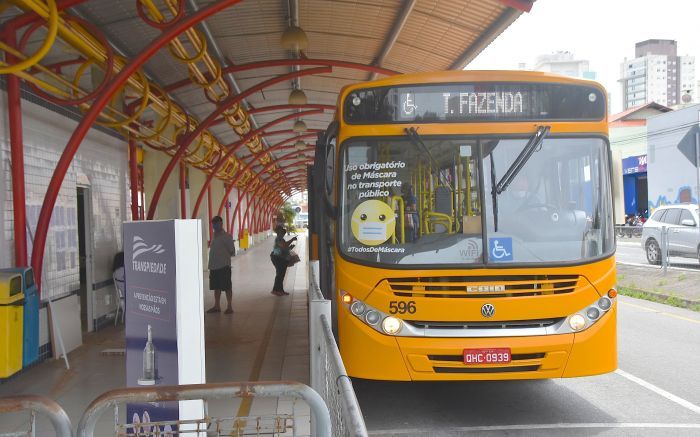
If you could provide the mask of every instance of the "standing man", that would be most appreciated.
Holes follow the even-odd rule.
[[[225,314],[233,314],[232,303],[231,257],[235,255],[235,246],[234,241],[230,235],[223,228],[223,222],[221,216],[215,216],[212,220],[212,225],[214,232],[213,237],[210,244],[208,265],[209,271],[209,279],[210,289],[215,291],[215,303],[213,307],[206,312],[211,313],[217,313],[221,311],[220,306],[221,291],[225,291],[228,305]]]

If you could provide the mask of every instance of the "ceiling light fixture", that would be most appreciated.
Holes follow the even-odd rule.
[[[308,100],[307,97],[303,91],[299,89],[295,89],[293,90],[292,90],[289,96],[288,101],[289,105],[303,105],[307,104]]]
[[[293,127],[293,131],[298,133],[307,131],[307,127],[303,120],[298,120],[294,123]]]
[[[304,30],[299,27],[295,26],[291,26],[286,29],[282,35],[280,40],[280,44],[284,49],[291,50],[305,50],[308,46],[308,38]]]

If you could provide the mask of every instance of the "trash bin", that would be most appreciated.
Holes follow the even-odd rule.
[[[249,236],[247,228],[246,230],[243,230],[239,236],[239,247],[244,250],[249,248]]]
[[[20,274],[22,277],[22,290],[24,294],[23,333],[22,366],[27,367],[37,361],[39,356],[39,299],[38,290],[35,283],[33,271],[32,267],[15,267],[17,268],[0,269],[0,273],[7,273]]]
[[[22,290],[22,275],[18,273],[6,272],[0,272],[0,378],[7,378],[19,371],[22,367],[23,329],[23,316],[24,294]]]

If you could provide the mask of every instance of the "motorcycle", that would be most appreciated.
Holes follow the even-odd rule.
[[[646,220],[645,217],[640,214],[635,215],[630,215],[626,218],[624,226],[618,226],[616,229],[616,235],[619,239],[626,236],[630,238],[637,237],[641,237],[642,233],[642,229],[643,225]]]

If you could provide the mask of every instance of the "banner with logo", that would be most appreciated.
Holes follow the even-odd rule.
[[[128,387],[175,385],[204,382],[204,357],[201,240],[201,225],[199,220],[169,220],[157,221],[128,222],[123,224],[123,238],[125,258],[126,298],[126,370]],[[197,404],[186,403],[195,408],[183,417],[183,403],[167,402],[163,403],[129,404],[127,408],[127,423],[142,424],[139,432],[151,432],[148,423],[201,418]],[[168,426],[161,426],[160,432],[174,431]]]
[[[626,175],[631,174],[642,173],[647,171],[647,155],[632,156],[622,159],[623,169],[623,174]]]

